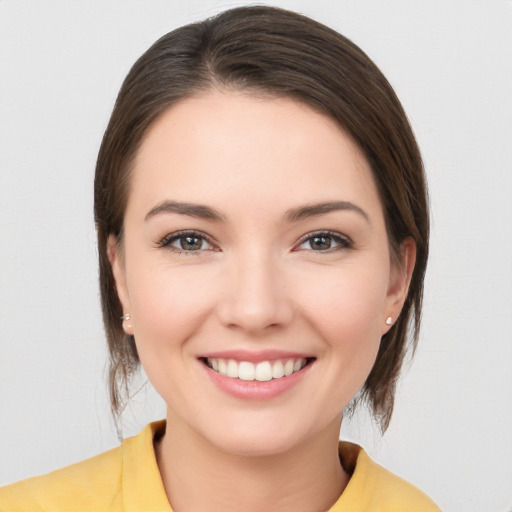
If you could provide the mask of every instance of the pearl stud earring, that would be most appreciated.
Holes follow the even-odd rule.
[[[128,322],[131,318],[130,314],[129,313],[122,315],[121,319],[123,322],[123,328],[128,334],[132,334],[127,332],[128,328],[130,331],[133,327],[131,323],[128,323]]]
[[[385,322],[388,326],[392,324],[392,317],[391,316],[387,317],[387,318]]]

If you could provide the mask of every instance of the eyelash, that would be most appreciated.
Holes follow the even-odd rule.
[[[209,236],[201,232],[193,230],[184,230],[186,231],[181,231],[170,234],[161,239],[158,243],[158,247],[165,248],[170,250],[179,254],[185,254],[190,255],[195,253],[199,253],[205,250],[217,250],[215,245]],[[202,242],[207,242],[212,248],[205,249],[189,250],[172,246],[171,244],[181,239],[183,240],[188,237],[198,239]]]
[[[346,249],[350,249],[353,245],[352,241],[346,236],[340,234],[340,233],[332,231],[316,231],[318,232],[309,233],[303,236],[295,247],[297,251],[303,244],[316,238],[327,238],[331,240],[338,245],[334,247],[330,247],[322,250],[306,249],[304,250],[309,250],[313,252],[324,253],[329,253],[337,251]]]
[[[218,249],[210,237],[201,232],[193,230],[186,230],[173,233],[166,236],[159,241],[157,245],[162,248],[166,248],[179,254],[184,254],[191,255],[195,253],[199,253],[205,250],[216,251]],[[327,238],[337,244],[335,247],[331,247],[324,249],[315,250],[311,248],[301,250],[309,250],[313,252],[324,253],[329,253],[346,249],[350,249],[353,245],[352,241],[347,237],[337,232],[329,231],[316,231],[318,232],[308,233],[302,237],[294,247],[294,251],[299,250],[302,245],[317,238]],[[201,249],[191,250],[175,247],[172,244],[177,241],[182,240],[188,237],[198,239],[202,242],[207,242],[211,247],[207,249]]]

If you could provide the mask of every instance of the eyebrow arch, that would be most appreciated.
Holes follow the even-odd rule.
[[[347,210],[356,212],[364,218],[367,222],[371,224],[368,214],[360,207],[348,201],[331,201],[327,202],[317,203],[288,210],[285,216],[286,221],[291,223],[306,218],[325,214],[334,211]]]
[[[172,213],[221,222],[225,220],[225,216],[213,208],[203,205],[182,202],[178,202],[169,200],[164,200],[149,211],[145,217],[145,221],[147,221],[153,217],[162,213]]]

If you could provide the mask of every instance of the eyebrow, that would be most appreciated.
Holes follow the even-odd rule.
[[[148,212],[145,218],[146,221],[159,214],[164,213],[172,213],[221,222],[225,220],[225,216],[213,208],[207,206],[196,204],[165,200],[157,205]]]
[[[325,214],[334,211],[341,211],[346,210],[355,212],[363,217],[367,222],[371,224],[368,214],[360,207],[348,201],[331,201],[325,202],[317,203],[289,210],[287,212],[285,216],[286,221],[291,223],[300,220],[311,217]]]
[[[147,221],[158,214],[167,213],[172,213],[221,222],[225,221],[226,217],[221,213],[215,209],[208,206],[197,204],[166,200],[153,207],[147,214],[144,221]],[[335,211],[353,211],[359,214],[370,224],[370,220],[368,214],[360,207],[348,201],[331,201],[307,205],[300,207],[288,210],[285,215],[285,219],[289,224],[307,218],[325,214]]]

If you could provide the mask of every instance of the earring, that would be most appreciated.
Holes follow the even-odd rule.
[[[124,323],[129,321],[131,317],[129,313],[122,315],[121,319],[123,322],[123,328],[128,334],[132,334],[128,332],[127,329],[129,329],[131,330],[133,326],[132,325],[131,323]]]
[[[385,322],[387,326],[388,324],[388,326],[392,324],[392,318],[390,315],[389,318],[388,316]]]

